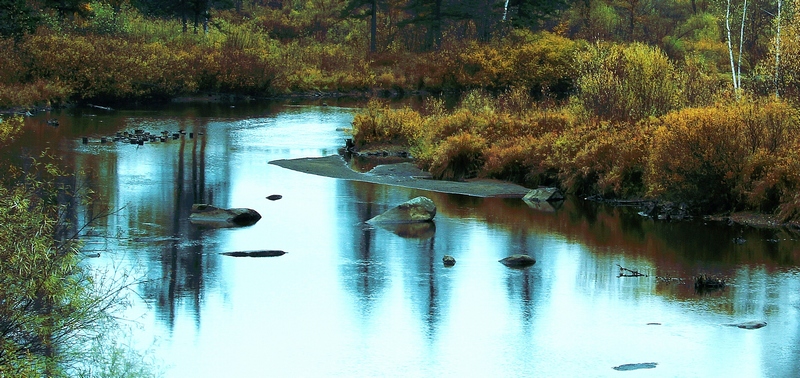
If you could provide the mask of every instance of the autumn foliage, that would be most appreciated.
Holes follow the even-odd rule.
[[[775,213],[785,220],[798,219],[800,207],[797,191],[800,187],[800,159],[795,151],[800,151],[800,113],[783,100],[744,98],[701,108],[685,108],[635,122],[602,120],[597,118],[582,119],[567,108],[518,110],[490,105],[505,102],[480,92],[469,92],[455,110],[422,113],[406,108],[397,110],[374,105],[355,117],[353,133],[358,145],[366,149],[376,142],[406,142],[419,163],[436,177],[453,180],[483,177],[512,180],[529,186],[558,185],[572,193],[601,195],[614,198],[654,198],[690,202],[707,212],[750,209]],[[386,130],[394,130],[399,133],[394,137]]]

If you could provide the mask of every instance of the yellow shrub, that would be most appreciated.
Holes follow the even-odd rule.
[[[444,140],[436,149],[431,161],[429,169],[434,178],[449,180],[461,180],[476,177],[478,173],[484,165],[484,151],[487,145],[486,140],[479,136],[466,132],[451,136]]]
[[[615,45],[594,45],[578,56],[579,73],[578,84],[579,92],[577,99],[583,107],[602,119],[618,121],[634,122],[650,116],[660,116],[680,107],[680,87],[674,66],[660,49],[641,44],[635,43],[629,46]]]
[[[360,147],[367,147],[371,145],[394,144],[410,147],[416,144],[422,136],[423,122],[419,113],[409,108],[392,109],[378,100],[371,100],[366,108],[355,115],[353,122],[353,136],[355,144]]]
[[[735,193],[734,190],[741,176],[748,152],[742,137],[742,122],[731,109],[717,106],[708,108],[690,108],[669,114],[662,119],[662,124],[655,131],[648,169],[649,193],[655,196],[667,196],[673,199],[696,201],[706,204],[709,209],[730,208],[741,200],[740,193]]]

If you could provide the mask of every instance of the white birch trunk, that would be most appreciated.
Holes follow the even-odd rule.
[[[776,52],[775,63],[775,74],[774,78],[775,94],[776,98],[779,97],[779,79],[780,57],[780,45],[781,41],[780,37],[781,27],[781,15],[782,1],[778,0],[777,5],[777,27],[775,47]]]
[[[741,89],[741,63],[743,46],[744,34],[744,30],[746,17],[747,5],[747,0],[744,0],[743,6],[742,17],[740,32],[740,36],[737,69],[737,83],[736,87]]]
[[[727,8],[726,12],[725,21],[727,33],[727,42],[729,53],[731,70],[733,82],[733,86],[735,90],[738,89],[734,61],[732,46],[731,38],[730,19],[730,12],[731,0],[727,0]]]
[[[509,2],[509,0],[505,0],[504,10],[503,17],[502,21],[506,21],[507,17]]]

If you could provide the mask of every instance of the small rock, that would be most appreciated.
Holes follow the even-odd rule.
[[[455,265],[456,261],[454,257],[449,255],[445,255],[442,259],[443,263],[445,267],[451,267]]]
[[[536,260],[532,257],[522,254],[516,254],[509,256],[498,261],[508,267],[517,268],[523,268],[528,267],[536,263]]]

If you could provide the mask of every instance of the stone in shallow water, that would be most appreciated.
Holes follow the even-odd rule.
[[[530,266],[536,263],[536,260],[532,257],[522,254],[516,254],[509,256],[498,261],[500,262],[508,267],[515,268],[525,268]]]
[[[760,321],[752,320],[754,321],[750,321],[739,323],[735,323],[727,324],[725,325],[736,327],[743,329],[753,330],[762,328],[766,326],[768,324],[764,321]]]
[[[622,371],[626,371],[642,369],[649,369],[656,368],[657,363],[653,362],[646,363],[639,363],[625,364],[613,367],[614,370]]]
[[[427,222],[432,220],[436,214],[436,207],[432,200],[426,197],[420,196],[407,201],[375,217],[368,220],[367,222],[372,224],[391,223],[404,223]]]
[[[451,267],[455,265],[456,261],[454,257],[449,255],[445,255],[442,259],[443,261],[443,265],[446,267]]]
[[[248,226],[256,223],[262,217],[257,211],[247,208],[237,208],[225,209],[219,208],[206,204],[194,204],[189,218],[190,222],[212,227],[225,227]]]

